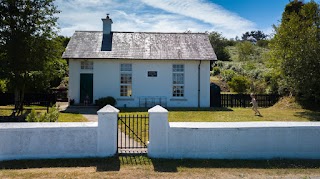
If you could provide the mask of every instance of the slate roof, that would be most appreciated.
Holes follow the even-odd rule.
[[[165,33],[143,32],[112,32],[111,37],[105,38],[103,35],[102,31],[76,31],[72,37],[62,57],[67,59],[69,58],[78,59],[76,58],[85,59],[95,58],[100,59],[127,59],[150,60],[154,59],[165,60],[218,60],[209,41],[208,35],[203,33]],[[102,43],[103,39],[109,39],[111,44],[111,51],[104,50],[106,43]]]

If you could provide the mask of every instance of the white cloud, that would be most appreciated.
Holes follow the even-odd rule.
[[[74,33],[75,30],[102,30],[102,25],[101,18],[105,17],[106,13],[110,13],[114,23],[112,27],[114,31],[134,31],[183,32],[189,30],[193,32],[217,31],[229,38],[233,38],[237,35],[239,36],[246,31],[253,30],[255,25],[251,22],[242,18],[235,14],[230,12],[215,4],[206,2],[202,0],[186,0],[182,1],[178,0],[132,0],[128,1],[118,0],[57,0],[56,4],[62,12],[59,14],[60,34],[70,36]]]
[[[214,30],[215,29],[226,31],[230,33],[237,33],[249,30],[254,29],[255,24],[252,22],[241,17],[234,13],[228,11],[224,9],[220,6],[213,3],[206,2],[202,0],[182,0],[184,1],[178,0],[141,0],[145,3],[153,7],[162,9],[169,12],[193,18],[212,25]]]
[[[199,24],[192,20],[182,17],[178,15],[166,14],[140,14],[138,15],[134,13],[129,14],[122,11],[118,11],[115,15],[120,21],[114,21],[113,29],[119,31],[138,31],[161,32],[184,32],[188,30],[195,32],[204,32],[204,29],[209,28],[201,24]]]

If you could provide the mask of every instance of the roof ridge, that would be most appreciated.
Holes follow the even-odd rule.
[[[78,30],[74,31],[77,32],[103,32],[101,31],[92,31],[94,30],[90,31]]]
[[[120,33],[143,33],[158,34],[207,34],[204,32],[190,32],[192,33],[188,32],[133,32],[119,31],[113,31],[111,32]]]
[[[121,31],[112,31],[112,33],[139,33],[154,34],[199,34],[208,35],[204,32],[137,32]],[[104,31],[89,31],[77,30],[74,32],[94,32],[98,33],[98,32],[100,33]]]

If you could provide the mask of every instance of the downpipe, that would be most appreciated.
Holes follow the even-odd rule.
[[[201,60],[199,61],[198,70],[198,108],[200,108],[200,70]]]

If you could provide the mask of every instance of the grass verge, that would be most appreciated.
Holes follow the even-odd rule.
[[[74,159],[33,160],[10,161],[0,162],[0,178],[33,178],[37,177],[44,178],[117,178],[152,178],[157,177],[168,178],[269,178],[299,178],[320,177],[320,160],[180,160],[158,159],[151,159],[145,156],[118,156],[120,157],[102,158]]]

